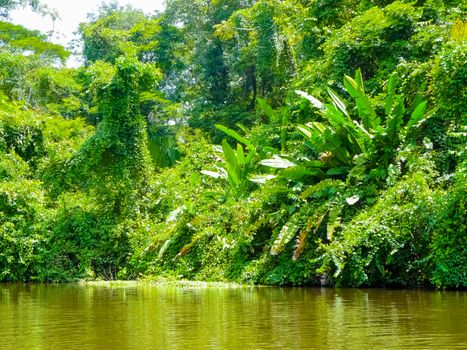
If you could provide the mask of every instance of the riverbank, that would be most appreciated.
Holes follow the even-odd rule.
[[[239,288],[262,287],[266,287],[262,285],[244,284],[229,282],[209,282],[201,281],[181,280],[166,278],[145,278],[145,279],[129,281],[120,280],[106,281],[102,280],[88,281],[78,281],[77,284],[84,286],[109,287],[123,287],[146,286],[171,287],[206,288],[214,287],[215,288]]]

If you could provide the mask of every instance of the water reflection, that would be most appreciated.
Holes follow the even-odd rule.
[[[467,292],[448,292],[326,289],[298,288],[182,288],[137,285],[114,287],[69,285],[0,285],[0,349],[239,349],[424,349],[467,348]]]

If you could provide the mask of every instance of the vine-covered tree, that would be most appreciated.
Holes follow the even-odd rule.
[[[142,64],[134,57],[127,57],[123,56],[117,59],[115,66],[103,63],[96,63],[92,68],[96,73],[96,78],[93,84],[97,94],[96,99],[103,117],[102,121],[98,126],[96,133],[85,143],[70,161],[70,170],[74,177],[88,188],[94,188],[107,199],[111,198],[118,213],[123,205],[129,204],[130,197],[141,186],[152,171],[148,148],[146,120],[141,113],[140,98],[144,92],[153,89],[160,73],[150,64]],[[111,188],[118,190],[112,192]]]

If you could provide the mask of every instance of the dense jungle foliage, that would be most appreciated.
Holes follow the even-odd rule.
[[[132,279],[156,277],[282,285],[401,286],[467,287],[466,182],[467,29],[465,1],[429,0],[407,1],[365,0],[166,0],[165,11],[151,16],[116,3],[105,4],[79,28],[84,66],[72,70],[63,65],[71,52],[48,41],[47,35],[8,22],[8,11],[19,6],[30,6],[47,16],[54,13],[36,1],[1,1],[0,13],[0,281],[70,281],[80,279]]]

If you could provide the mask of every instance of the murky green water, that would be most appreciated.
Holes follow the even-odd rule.
[[[0,285],[0,349],[239,349],[467,349],[467,292],[457,292],[313,289],[309,288],[228,288],[162,287],[139,285],[114,287],[70,285]]]

